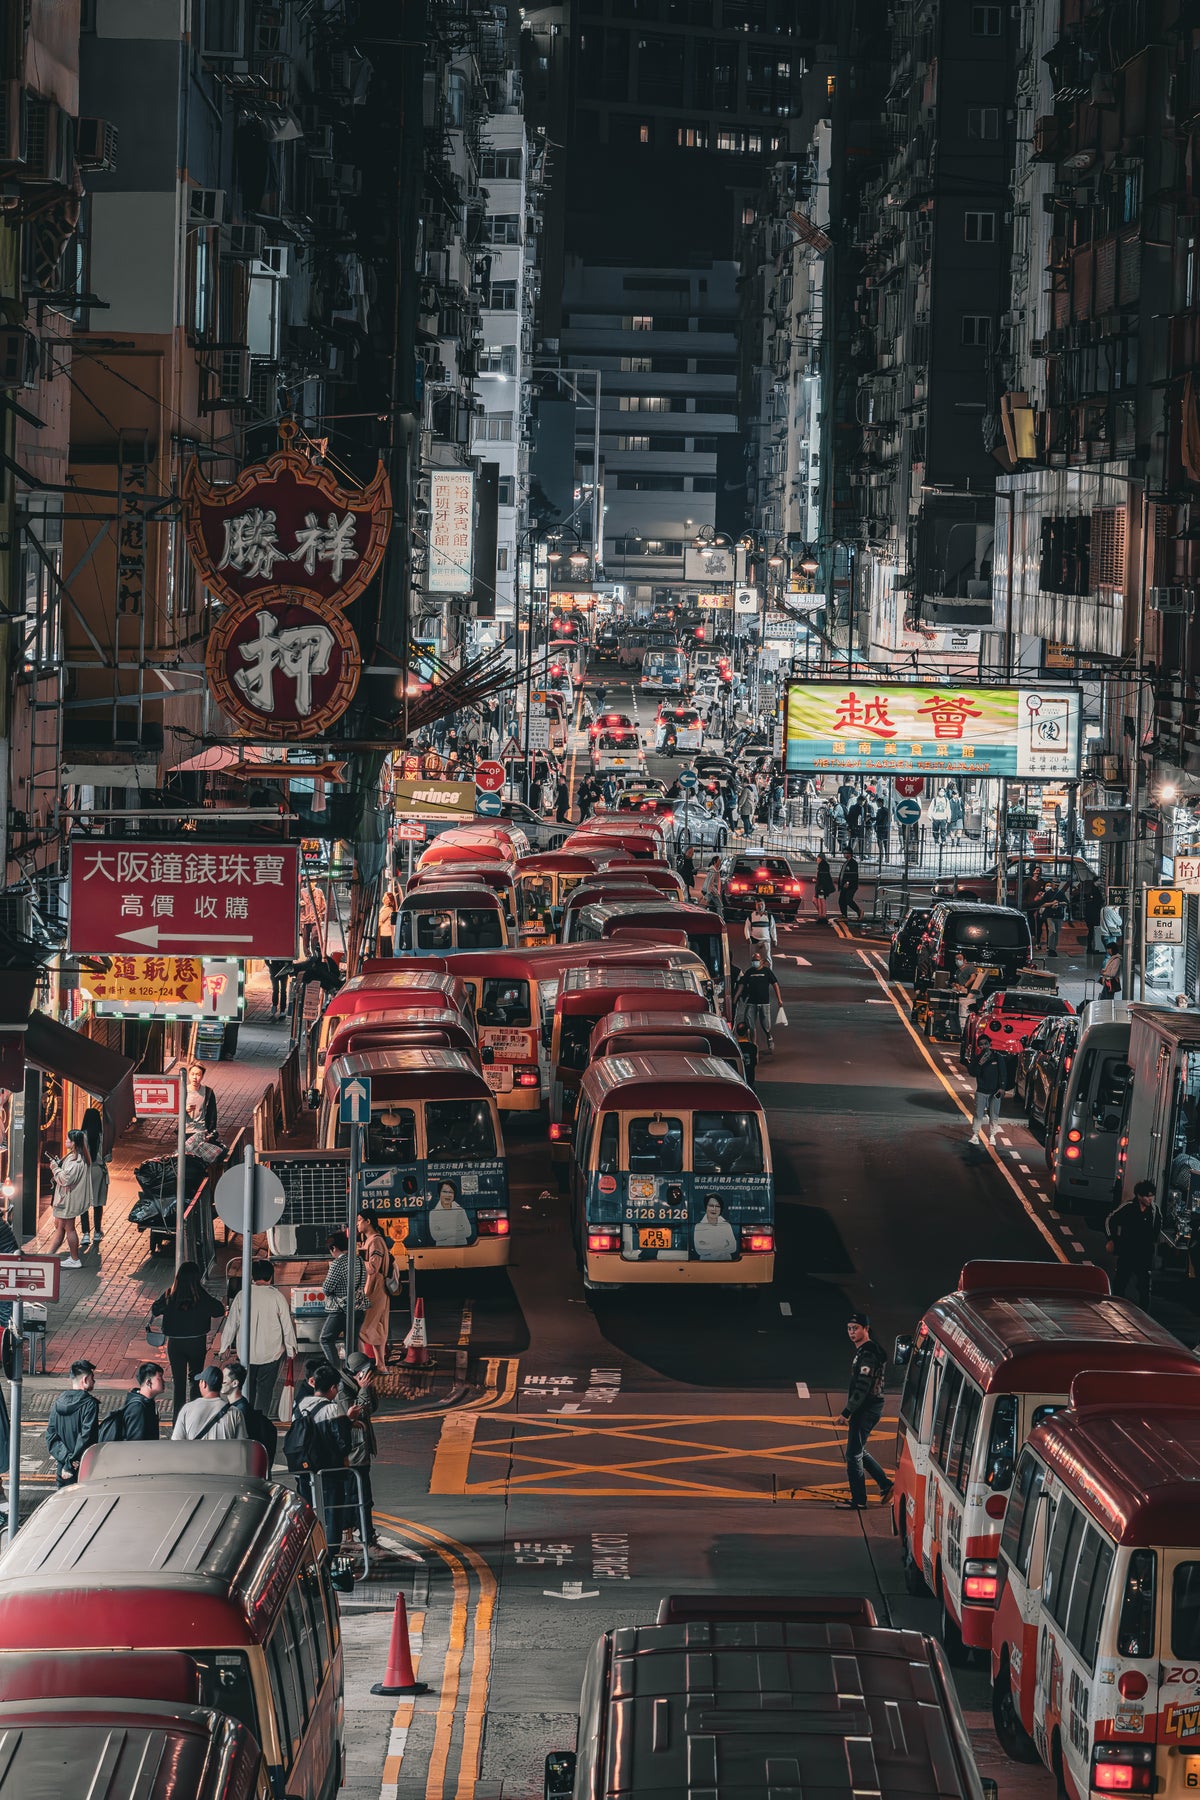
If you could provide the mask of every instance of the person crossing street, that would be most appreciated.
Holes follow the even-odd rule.
[[[783,1005],[779,983],[764,949],[756,947],[751,963],[738,977],[733,996],[735,1018],[740,1001],[744,1008],[744,1018],[752,1037],[756,1038],[760,1025],[764,1033],[769,1054],[774,1051],[771,1011],[772,998],[777,1007]]]
[[[893,1480],[866,1450],[866,1445],[883,1412],[887,1356],[885,1350],[871,1334],[869,1314],[859,1311],[852,1314],[847,1324],[847,1332],[854,1347],[847,1399],[840,1416],[848,1422],[845,1456],[850,1498],[836,1502],[841,1509],[864,1510],[868,1503],[865,1475],[869,1474],[880,1490],[881,1499],[886,1503],[892,1492]]]

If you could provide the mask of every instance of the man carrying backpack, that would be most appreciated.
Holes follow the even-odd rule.
[[[56,1466],[56,1488],[73,1484],[78,1480],[79,1466],[84,1451],[99,1440],[99,1407],[92,1390],[95,1386],[95,1366],[88,1360],[78,1360],[71,1365],[71,1388],[57,1396],[52,1407],[46,1431],[47,1448]]]
[[[317,1503],[314,1476],[321,1473],[321,1499],[327,1542],[332,1550],[340,1544],[345,1482],[343,1474],[352,1444],[352,1427],[339,1398],[339,1376],[330,1365],[322,1364],[307,1376],[311,1393],[299,1400],[283,1446],[288,1469],[299,1476],[298,1487],[314,1507]]]
[[[106,1415],[100,1423],[99,1442],[154,1441],[160,1436],[157,1402],[164,1390],[165,1378],[161,1366],[153,1362],[139,1364],[136,1373],[137,1384],[128,1394],[122,1408]]]
[[[241,1414],[247,1439],[262,1445],[267,1455],[268,1471],[273,1466],[278,1442],[278,1433],[272,1420],[254,1405],[252,1399],[246,1397],[243,1390],[247,1380],[247,1371],[244,1365],[232,1360],[225,1366],[225,1381],[223,1393],[233,1412]]]

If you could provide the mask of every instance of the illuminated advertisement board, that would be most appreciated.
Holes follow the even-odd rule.
[[[792,682],[787,689],[786,766],[789,771],[825,770],[931,774],[948,773],[1033,780],[1078,778],[1080,753],[1080,693],[1075,689],[1053,686],[995,687],[874,683],[868,680],[845,684]]]

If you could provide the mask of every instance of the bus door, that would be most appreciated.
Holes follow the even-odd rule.
[[[945,1364],[945,1351],[923,1323],[910,1350],[908,1339],[897,1339],[895,1362],[906,1367],[897,1432],[895,1490],[893,1517],[900,1540],[903,1569],[907,1591],[918,1593],[925,1591],[929,1572],[926,1560],[927,1491],[930,1479],[929,1448],[937,1393]]]
[[[476,994],[476,1013],[481,1049],[491,1052],[491,1060],[484,1063],[484,1075],[502,1110],[536,1111],[543,1098],[540,1071],[540,1023],[535,1002],[535,982],[527,965],[499,968],[490,957],[479,959],[488,965],[472,981]]]

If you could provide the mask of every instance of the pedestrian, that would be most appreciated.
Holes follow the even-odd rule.
[[[322,953],[322,925],[327,913],[327,905],[324,893],[319,888],[315,888],[309,879],[305,878],[301,882],[300,908],[301,943],[305,956]]]
[[[687,896],[690,901],[693,894],[696,877],[696,867],[691,847],[689,845],[684,848],[679,857],[677,863],[678,874],[685,880]]]
[[[350,1505],[359,1520],[352,1534],[358,1541],[374,1547],[377,1543],[373,1517],[373,1497],[371,1465],[378,1453],[378,1445],[372,1419],[378,1405],[378,1392],[374,1382],[379,1365],[362,1352],[355,1352],[345,1359],[342,1387],[351,1428],[351,1442],[348,1457],[348,1470],[357,1471],[358,1479],[348,1481]]]
[[[289,982],[293,967],[293,958],[268,958],[267,966],[271,981],[271,1019],[286,1017]]]
[[[278,1433],[270,1416],[252,1404],[244,1392],[249,1372],[240,1362],[232,1361],[225,1366],[223,1396],[243,1420],[245,1439],[261,1444],[266,1454],[268,1473],[274,1463],[278,1442]]]
[[[873,827],[881,861],[887,854],[889,849],[891,817],[890,810],[886,802],[881,799],[874,816]]]
[[[570,787],[564,772],[560,771],[557,778],[555,815],[556,823],[563,824],[568,821],[570,808]]]
[[[594,797],[592,781],[590,775],[585,775],[578,785],[577,794],[577,801],[580,823],[585,822],[591,811]]]
[[[1107,952],[1118,947],[1122,944],[1124,926],[1121,908],[1108,899],[1101,909],[1099,933],[1101,944]]]
[[[994,1133],[998,1124],[1004,1092],[1008,1084],[1007,1058],[986,1043],[976,1061],[976,1091],[973,1129],[968,1143],[977,1144],[990,1119]]]
[[[713,856],[710,860],[701,891],[701,903],[719,917],[724,918],[723,900],[721,889],[721,857]]]
[[[85,1358],[72,1363],[70,1370],[71,1387],[58,1395],[52,1406],[45,1434],[48,1451],[56,1467],[56,1488],[74,1484],[78,1480],[79,1466],[84,1451],[99,1440],[99,1407],[93,1392],[95,1385],[95,1365]]]
[[[1105,1221],[1106,1250],[1116,1260],[1111,1289],[1114,1295],[1124,1296],[1131,1281],[1135,1282],[1137,1303],[1144,1309],[1149,1307],[1152,1274],[1161,1227],[1161,1216],[1155,1201],[1155,1184],[1148,1179],[1135,1184],[1132,1198],[1115,1208]]]
[[[814,903],[817,915],[822,921],[826,920],[828,899],[836,892],[829,862],[822,849],[818,854],[814,882]]]
[[[352,1428],[339,1395],[339,1376],[333,1367],[320,1362],[308,1376],[310,1392],[298,1398],[292,1422],[283,1445],[289,1470],[300,1475],[299,1488],[315,1509],[317,1502],[315,1476],[321,1473],[320,1496],[327,1542],[332,1550],[340,1544],[342,1511],[344,1503],[344,1480],[338,1472],[345,1469],[352,1442]]]
[[[130,1390],[120,1412],[112,1416],[117,1425],[114,1435],[119,1442],[156,1441],[161,1437],[157,1403],[165,1388],[165,1376],[160,1364],[148,1361],[138,1365],[135,1374],[136,1385]],[[100,1441],[106,1441],[105,1427],[110,1423],[107,1416],[101,1425]]]
[[[172,1435],[173,1441],[209,1439],[215,1442],[246,1438],[245,1421],[240,1410],[235,1409],[231,1400],[222,1394],[223,1372],[217,1365],[210,1365],[201,1371],[199,1379],[199,1395],[180,1410],[175,1420]]]
[[[1065,891],[1060,887],[1051,885],[1045,889],[1038,904],[1038,915],[1039,931],[1044,932],[1047,956],[1057,959],[1059,936],[1066,909]]]
[[[840,1416],[848,1422],[845,1456],[850,1498],[836,1502],[843,1509],[865,1510],[868,1502],[865,1475],[869,1474],[880,1490],[881,1499],[886,1503],[892,1494],[893,1480],[866,1450],[866,1445],[883,1412],[887,1357],[882,1345],[871,1335],[869,1314],[860,1311],[852,1314],[847,1324],[847,1332],[854,1347],[847,1398]]]
[[[62,1259],[61,1267],[75,1269],[82,1267],[76,1222],[89,1208],[92,1196],[90,1166],[85,1138],[82,1130],[72,1130],[67,1133],[68,1152],[53,1169],[54,1189],[51,1209],[55,1222],[55,1234],[47,1253],[52,1256],[58,1254],[65,1240],[69,1254]]]
[[[1103,898],[1098,883],[1093,879],[1088,879],[1084,884],[1080,902],[1082,920],[1087,930],[1086,954],[1099,953],[1096,938],[1101,922],[1103,910]]]
[[[399,900],[394,890],[389,887],[382,896],[377,914],[377,954],[382,958],[391,958],[394,954],[394,936],[399,907]]]
[[[948,798],[944,791],[935,795],[929,810],[929,819],[934,844],[939,845],[945,842],[951,818],[951,810]]]
[[[186,1103],[186,1112],[189,1129],[208,1133],[216,1130],[218,1114],[216,1096],[206,1080],[207,1073],[206,1068],[198,1063],[194,1063],[188,1067],[187,1077],[188,1087]]]
[[[1122,987],[1122,964],[1120,944],[1109,947],[1108,954],[1100,972],[1102,996],[1113,1000],[1120,994]]]
[[[374,1214],[363,1213],[358,1220],[358,1246],[364,1284],[365,1310],[360,1335],[362,1348],[381,1370],[386,1369],[390,1329],[390,1295],[387,1282],[392,1272],[392,1257],[390,1247]]]
[[[948,832],[952,842],[961,841],[964,818],[964,809],[961,796],[957,788],[951,784],[947,784],[945,791],[949,808]]]
[[[173,1416],[177,1416],[185,1403],[197,1396],[197,1379],[205,1364],[208,1337],[214,1322],[224,1316],[224,1309],[204,1288],[200,1270],[195,1262],[185,1261],[180,1266],[171,1285],[153,1304],[150,1315],[152,1321],[160,1315],[174,1385]]]
[[[754,1037],[760,1025],[764,1031],[768,1053],[774,1053],[771,1007],[773,997],[777,1008],[782,1009],[782,996],[778,980],[763,949],[759,948],[754,951],[751,963],[739,976],[734,989],[733,999],[735,1018],[739,1001],[743,1007],[742,1019]]]
[[[849,843],[851,850],[861,848],[864,823],[864,799],[860,796],[856,796],[845,810],[845,820]]]
[[[336,1368],[339,1358],[336,1342],[345,1335],[345,1307],[349,1278],[349,1240],[346,1232],[338,1230],[328,1236],[327,1247],[331,1260],[323,1285],[325,1298],[326,1316],[321,1329],[319,1342],[327,1364]],[[356,1267],[356,1286],[353,1311],[353,1341],[344,1345],[346,1353],[356,1349],[365,1311],[365,1297],[362,1269]]]
[[[273,1265],[265,1259],[253,1261],[251,1269],[252,1283],[250,1321],[248,1401],[251,1408],[270,1413],[275,1384],[283,1359],[297,1354],[297,1335],[290,1305],[275,1287]],[[244,1295],[240,1290],[232,1301],[219,1341],[219,1352],[224,1355],[237,1348],[240,1337]]]
[[[742,786],[737,799],[737,810],[740,817],[742,834],[747,837],[752,836],[756,798],[755,791],[747,780]]]
[[[839,908],[843,920],[848,922],[848,912],[852,909],[860,923],[863,918],[863,912],[855,898],[859,884],[859,865],[853,853],[852,849],[848,849],[839,872],[837,887]]]
[[[744,925],[744,935],[751,948],[760,947],[766,951],[769,959],[771,949],[777,945],[777,930],[775,921],[767,906],[765,899],[760,896],[755,899],[753,908]]]
[[[745,1083],[754,1090],[758,1056],[756,1037],[744,1019],[736,1027],[737,1040],[742,1059]]]
[[[800,790],[802,823],[806,827],[811,824],[814,803],[817,797],[817,791],[815,783],[811,776],[806,775],[802,779]]]
[[[101,1110],[93,1106],[85,1110],[80,1127],[86,1141],[90,1163],[91,1213],[89,1233],[89,1212],[85,1209],[80,1218],[80,1251],[87,1251],[93,1243],[97,1245],[103,1240],[103,1214],[108,1192],[109,1176],[104,1147],[104,1124]]]

